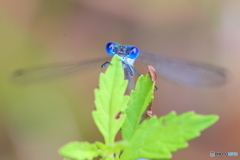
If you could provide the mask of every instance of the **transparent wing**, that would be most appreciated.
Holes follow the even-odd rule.
[[[92,59],[76,62],[64,62],[60,63],[48,64],[26,69],[20,69],[14,72],[11,78],[11,80],[15,83],[20,83],[22,84],[27,83],[31,83],[36,82],[49,80],[62,77],[65,77],[72,74],[79,72],[87,71],[87,70],[98,66],[99,67],[105,62],[110,59],[108,58],[110,57],[102,57],[100,58]]]
[[[227,71],[222,68],[202,63],[194,62],[187,61],[182,59],[176,59],[161,55],[149,52],[143,51],[140,55],[137,60],[151,65],[155,68],[158,73],[165,77],[175,81],[176,82],[181,83],[187,85],[201,87],[215,86],[220,85],[226,83],[227,79]]]

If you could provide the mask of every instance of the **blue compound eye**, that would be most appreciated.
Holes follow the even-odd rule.
[[[107,53],[111,55],[117,54],[115,52],[115,45],[116,45],[118,44],[113,42],[109,42],[106,44],[106,48],[105,48]]]
[[[136,47],[131,47],[128,55],[128,58],[132,59],[136,59],[139,55],[139,49]]]

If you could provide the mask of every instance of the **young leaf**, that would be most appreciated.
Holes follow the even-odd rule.
[[[100,154],[96,145],[95,144],[91,144],[87,142],[71,142],[67,144],[60,148],[59,153],[60,155],[71,158],[79,160],[92,160],[94,158],[99,156]]]
[[[144,76],[140,76],[136,84],[135,90],[132,91],[130,97],[130,99],[128,107],[125,112],[127,116],[122,128],[122,136],[124,140],[130,140],[130,139],[138,126],[144,112],[153,98],[154,86],[154,84],[151,79],[149,75],[150,74],[148,74]]]
[[[101,150],[101,154],[104,158],[104,155],[108,156],[111,155],[118,153],[123,150],[129,146],[129,143],[126,141],[119,141],[114,143],[110,146],[108,146],[104,144],[101,142],[95,142],[96,146]]]
[[[137,129],[130,141],[131,146],[124,150],[124,151],[120,158],[122,160],[131,160],[139,158],[160,159],[168,159],[172,157],[171,153],[178,149],[187,147],[189,145],[186,141],[194,138],[200,135],[200,131],[205,129],[216,122],[218,119],[218,115],[204,115],[196,114],[193,112],[186,112],[181,115],[177,116],[175,112],[170,112],[168,115],[158,118],[154,116],[144,121]]]
[[[124,112],[127,107],[127,104],[129,100],[129,96],[124,96],[125,91],[127,87],[127,82],[124,78],[124,74],[122,68],[122,64],[118,56],[114,56],[105,74],[101,74],[100,76],[100,80],[99,89],[95,89],[95,100],[96,110],[92,112],[93,117],[96,124],[98,128],[103,135],[106,145],[110,146],[114,141],[114,139],[117,133],[120,129],[124,121],[126,116]]]

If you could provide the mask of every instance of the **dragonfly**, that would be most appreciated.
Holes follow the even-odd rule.
[[[175,58],[151,52],[145,51],[140,50],[138,47],[130,45],[122,45],[115,42],[107,42],[105,49],[107,54],[112,55],[118,55],[119,59],[122,62],[126,80],[127,79],[131,79],[136,73],[139,77],[141,74],[135,69],[134,65],[135,61],[143,62],[154,67],[157,73],[168,79],[180,84],[197,87],[205,87],[218,86],[226,83],[227,79],[227,71],[223,68],[216,66],[198,62],[194,62],[187,60],[179,58]],[[21,69],[18,70],[13,73],[12,78],[13,82],[18,83],[29,83],[49,80],[70,75],[74,73],[88,71],[89,69],[99,67],[99,66],[104,67],[110,64],[109,60],[110,58],[109,56],[105,56],[99,58],[89,59],[81,61],[69,62],[56,63],[44,65],[36,66],[31,68]]]

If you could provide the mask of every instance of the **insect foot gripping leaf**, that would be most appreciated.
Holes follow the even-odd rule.
[[[154,116],[146,120],[138,127],[133,135],[130,140],[130,146],[124,150],[120,158],[122,160],[131,160],[139,158],[160,159],[168,159],[172,157],[171,153],[181,148],[186,148],[188,145],[187,141],[196,137],[200,136],[200,131],[205,129],[216,122],[218,120],[218,116],[214,115],[204,115],[196,114],[191,111],[178,115],[174,112],[170,112],[169,114],[162,117],[158,118]]]
[[[124,96],[127,86],[127,80],[124,80],[124,74],[122,68],[122,64],[119,59],[118,56],[114,56],[105,74],[101,74],[100,76],[100,80],[99,89],[95,89],[95,101],[96,109],[92,114],[95,122],[98,128],[103,135],[106,145],[112,145],[114,142],[115,137],[117,133],[120,129],[122,125],[125,120],[126,116],[124,112],[127,107],[128,102],[129,100],[129,96]]]

